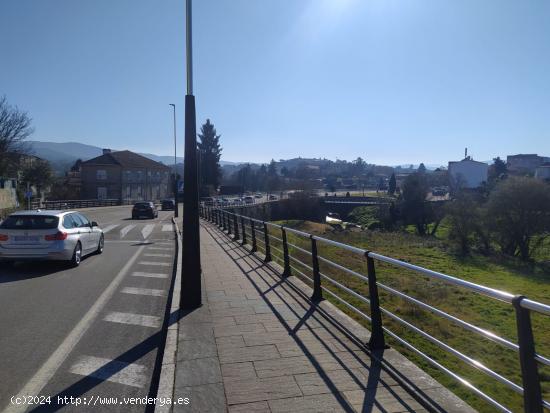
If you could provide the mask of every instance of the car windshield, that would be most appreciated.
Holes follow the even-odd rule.
[[[138,203],[134,205],[137,207],[148,207],[151,205],[148,203]]]
[[[49,229],[53,229],[58,227],[59,218],[55,216],[35,215],[12,215],[7,218],[0,224],[0,228],[4,229],[15,230],[19,229],[24,230]]]

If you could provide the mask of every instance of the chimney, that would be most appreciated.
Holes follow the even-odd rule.
[[[103,153],[104,155],[110,153],[111,153],[111,149],[105,148],[104,150],[103,148]]]
[[[468,159],[467,150],[467,148],[465,148],[465,159]]]

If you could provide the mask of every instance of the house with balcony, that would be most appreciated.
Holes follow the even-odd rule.
[[[83,199],[119,199],[124,202],[132,202],[142,200],[158,200],[172,196],[172,189],[170,183],[170,168],[163,164],[127,150],[121,151],[113,151],[105,148],[101,156],[82,162],[80,175],[81,185],[81,194]]]

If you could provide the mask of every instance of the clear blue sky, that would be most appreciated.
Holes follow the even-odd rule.
[[[223,159],[233,161],[263,161],[300,156],[352,159],[358,156],[378,164],[441,163],[461,158],[465,145],[476,160],[484,160],[513,153],[538,153],[550,156],[550,1],[540,0],[194,0],[195,91],[199,126],[208,116],[222,135]],[[33,140],[68,141],[168,155],[172,153],[171,102],[178,105],[179,132],[183,132],[183,104],[185,92],[184,39],[184,0],[0,0],[0,93],[32,115],[36,131]]]

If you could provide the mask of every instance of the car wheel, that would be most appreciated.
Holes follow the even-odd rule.
[[[77,267],[80,265],[82,257],[82,248],[80,242],[78,242],[73,252],[73,255],[70,261],[71,266],[73,267]]]
[[[104,235],[102,234],[99,241],[97,250],[96,251],[97,254],[102,254],[102,253],[104,249]]]

